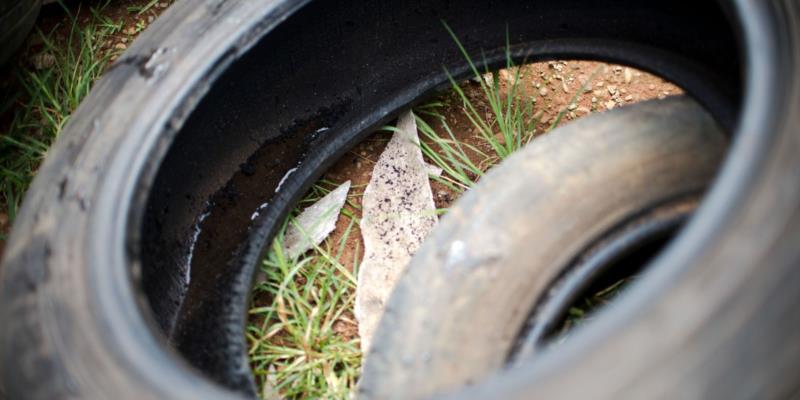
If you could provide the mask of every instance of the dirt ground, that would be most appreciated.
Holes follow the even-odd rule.
[[[525,65],[521,69],[519,90],[522,96],[536,96],[537,113],[542,112],[536,134],[544,133],[560,112],[567,109],[560,125],[594,112],[599,112],[646,100],[659,99],[682,93],[680,88],[654,75],[628,67],[589,61],[552,61]],[[363,191],[370,179],[373,167],[389,139],[390,133],[376,133],[353,149],[335,164],[324,178],[333,182],[352,181],[350,200],[360,206]],[[478,132],[463,110],[461,101],[454,92],[439,99],[446,105],[441,111],[457,138],[462,141],[489,151],[485,142],[477,137]],[[347,241],[341,262],[345,265],[353,265],[356,258],[359,264],[364,249],[360,231],[356,224]],[[473,104],[490,118],[490,108],[481,89],[480,84],[474,81],[467,81],[461,85]],[[436,207],[442,209],[450,207],[459,195],[441,183],[431,181],[431,185]],[[348,218],[340,218],[329,240],[338,244],[349,223]],[[516,71],[502,70],[498,72],[502,90],[507,90],[513,83]],[[435,130],[441,131],[441,123],[431,118],[424,118]],[[359,209],[347,206],[359,219],[362,215]],[[492,79],[486,75],[483,79]]]
[[[682,93],[680,88],[651,74],[623,66],[584,61],[554,61],[526,65],[521,68],[519,93],[523,96],[536,96],[537,113],[541,112],[536,134],[545,133],[562,109],[568,110],[559,124],[563,124],[594,112],[599,112],[646,100],[659,99]],[[391,133],[379,132],[372,135],[341,158],[326,174],[323,179],[332,182],[340,183],[350,180],[352,184],[349,200],[358,207],[345,206],[356,218],[361,219],[360,207],[364,189],[369,182],[374,165],[391,137]],[[478,132],[468,118],[461,101],[454,92],[438,98],[446,106],[441,112],[459,140],[489,151],[488,145],[478,137]],[[364,247],[359,227],[356,223],[349,232],[340,261],[345,266],[360,265]],[[462,87],[473,105],[491,119],[489,106],[478,82],[466,80]],[[436,207],[441,210],[449,207],[460,195],[443,184],[430,181]],[[346,341],[358,336],[358,328],[353,315],[347,312],[334,326],[334,330]],[[334,231],[328,239],[331,243],[340,243],[350,224],[350,218],[340,217]],[[515,71],[502,70],[498,73],[503,93],[513,84]],[[432,118],[424,118],[437,132],[441,132],[441,123]]]

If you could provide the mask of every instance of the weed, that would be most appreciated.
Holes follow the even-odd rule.
[[[358,377],[361,359],[356,321],[352,321],[359,256],[354,257],[352,265],[344,266],[341,261],[345,246],[353,229],[360,221],[345,207],[343,215],[349,222],[345,233],[335,244],[331,238],[295,260],[283,252],[283,235],[287,225],[294,221],[289,216],[261,267],[266,279],[256,286],[250,322],[247,328],[252,368],[261,385],[263,397],[308,398],[350,398]],[[445,25],[470,66],[474,76],[480,83],[482,92],[493,116],[490,123],[446,70],[453,89],[468,119],[476,129],[483,146],[474,145],[458,139],[440,111],[445,105],[439,100],[415,108],[416,121],[422,136],[420,146],[424,155],[443,171],[442,176],[433,178],[459,193],[473,186],[486,170],[522,147],[538,134],[539,117],[535,112],[535,98],[526,96],[519,90],[522,70],[513,64],[508,39],[506,43],[506,71],[515,70],[513,81],[503,91],[495,73],[491,83],[486,82],[454,33]],[[327,187],[336,187],[332,182],[320,182],[292,213],[297,216],[300,207],[315,202],[327,192]],[[422,116],[435,119],[444,130],[440,135]],[[566,107],[550,125],[555,127],[566,111]],[[341,326],[349,326],[351,334],[343,334]],[[382,130],[394,132],[397,128],[388,126]],[[355,204],[347,202],[351,209],[359,209]],[[435,210],[439,215],[447,210]]]
[[[249,354],[254,373],[259,379],[263,391],[272,390],[287,398],[349,398],[359,374],[361,356],[358,337],[342,334],[342,330],[357,327],[351,313],[354,306],[358,256],[352,266],[345,266],[340,261],[353,228],[358,221],[346,208],[342,215],[349,220],[348,227],[337,243],[328,240],[308,253],[295,259],[289,258],[283,251],[283,235],[288,224],[293,223],[293,217],[288,218],[281,231],[273,242],[271,250],[261,266],[267,278],[255,287],[255,298],[268,299],[267,305],[253,307],[250,311],[252,318],[246,330],[251,345]],[[328,181],[318,185],[300,204],[311,204],[325,194]]]
[[[521,90],[522,68],[517,67],[513,61],[508,31],[506,32],[505,63],[505,71],[513,71],[513,75],[505,90],[502,89],[498,73],[491,74],[487,60],[483,58],[484,71],[481,73],[474,61],[456,35],[448,25],[444,23],[445,28],[457,46],[469,66],[473,80],[478,82],[484,97],[489,106],[490,113],[488,117],[483,115],[448,70],[445,70],[453,90],[461,102],[463,112],[488,150],[484,150],[459,140],[439,110],[445,105],[438,100],[416,108],[417,115],[430,117],[437,121],[444,131],[444,135],[439,133],[423,119],[418,117],[417,122],[424,139],[421,144],[423,154],[437,166],[443,170],[443,175],[434,179],[457,193],[472,187],[484,172],[528,143],[538,134],[537,127],[540,123],[541,113],[536,111],[536,97],[528,95]],[[599,71],[599,68],[574,94],[569,104],[562,109],[551,122],[546,130],[550,130],[561,122],[570,105],[575,104],[580,94],[584,92]],[[487,82],[486,76],[491,76],[491,81]]]
[[[140,6],[131,6],[127,7],[127,11],[130,13],[136,13],[137,15],[141,15],[145,13],[157,4],[159,0],[150,0],[149,2],[144,5]]]
[[[98,8],[92,8],[90,21],[85,24],[79,24],[76,17],[64,6],[67,16],[66,26],[57,25],[48,32],[38,30],[34,33],[42,43],[40,54],[50,61],[40,69],[21,70],[18,75],[22,90],[8,107],[15,106],[13,116],[8,131],[0,133],[0,196],[5,205],[9,220],[13,221],[19,204],[47,150],[69,120],[69,115],[74,111],[104,70],[109,61],[111,54],[103,49],[109,36],[121,30],[122,25],[102,16],[102,5]],[[63,38],[55,33],[67,31]]]

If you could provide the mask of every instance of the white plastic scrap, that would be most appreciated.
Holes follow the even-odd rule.
[[[336,222],[347,197],[352,182],[347,181],[329,193],[321,199],[301,212],[287,227],[284,238],[284,250],[289,257],[294,258],[304,253],[315,246],[320,244],[335,228]]]
[[[414,115],[409,111],[400,116],[396,130],[376,164],[363,196],[363,214],[360,226],[364,241],[364,258],[359,270],[356,296],[355,315],[358,320],[362,352],[368,350],[372,336],[396,281],[416,251],[438,220],[435,214],[435,207],[429,181],[429,168],[423,160]]]

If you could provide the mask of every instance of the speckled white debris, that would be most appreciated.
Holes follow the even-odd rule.
[[[315,203],[304,210],[287,227],[284,239],[284,250],[289,257],[295,258],[322,242],[335,228],[336,222],[347,197],[352,182],[347,181]]]
[[[424,161],[420,150],[417,129],[413,114],[409,111],[401,115],[398,121],[398,129],[379,158],[363,196],[363,214],[360,226],[364,241],[365,255],[359,270],[356,296],[355,315],[358,320],[362,351],[367,352],[371,338],[383,312],[384,306],[397,280],[416,251],[438,220],[435,214],[435,207],[429,181],[429,170]]]

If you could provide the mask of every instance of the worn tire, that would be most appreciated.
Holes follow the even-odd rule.
[[[452,3],[445,1],[364,2],[241,0],[195,2],[186,0],[171,7],[135,41],[74,114],[41,167],[18,216],[0,268],[0,376],[10,398],[238,398],[255,396],[244,336],[248,295],[257,262],[279,223],[304,192],[340,155],[409,106],[449,83],[442,65],[459,77],[467,76],[467,65],[440,23],[445,17],[472,55],[483,50],[491,67],[502,65],[507,26],[515,59],[589,58],[629,64],[659,74],[685,88],[736,138],[721,179],[691,225],[666,258],[690,267],[702,256],[714,261],[711,268],[667,268],[644,287],[660,289],[631,297],[626,310],[592,331],[606,333],[619,322],[643,321],[640,307],[652,306],[655,296],[678,284],[671,273],[697,283],[718,275],[722,264],[735,266],[723,282],[750,295],[736,299],[716,289],[705,315],[729,305],[766,307],[767,289],[782,288],[779,306],[759,320],[734,312],[735,320],[761,322],[775,343],[792,343],[791,331],[774,325],[779,315],[790,328],[800,326],[787,307],[797,302],[797,274],[786,266],[798,255],[796,210],[800,201],[792,156],[798,151],[797,5],[792,1],[726,3],[556,0]],[[576,355],[585,338],[534,369],[559,378],[546,381],[542,372],[532,378],[541,394],[582,388],[607,399],[648,370],[640,385],[655,384],[656,370],[627,363],[624,375],[593,379]],[[747,349],[744,360],[765,362],[762,341],[749,348],[753,330],[724,329],[725,324],[699,331],[702,335],[729,334],[724,344]],[[791,381],[784,373],[797,366],[797,350],[790,346],[770,368],[773,375],[754,386]],[[503,377],[503,383],[479,389],[511,396],[525,388],[530,368]],[[651,386],[666,394],[709,387],[721,374],[686,385]],[[567,366],[587,382],[560,389]],[[617,348],[609,341],[595,341],[597,353]],[[700,352],[708,362],[720,366],[731,361]],[[742,382],[764,378],[740,369]],[[772,273],[749,277],[757,264]],[[676,317],[675,326],[704,327]],[[267,200],[270,204],[251,222],[251,214]],[[198,242],[196,264],[187,261]],[[633,386],[630,395],[641,394],[643,386]],[[665,329],[657,338],[672,343]],[[278,183],[293,170],[277,195]],[[673,378],[684,364],[673,364]],[[663,351],[647,348],[635,354]]]
[[[580,253],[611,233],[637,221],[637,217],[668,202],[687,203],[698,197],[711,182],[726,151],[726,137],[707,112],[689,98],[677,97],[650,101],[587,117],[559,128],[534,141],[489,172],[451,208],[414,257],[392,295],[364,367],[360,393],[365,398],[424,398],[459,388],[482,379],[505,366],[535,303],[549,294],[557,280]]]
[[[800,8],[795,2],[774,2],[768,7],[740,3],[738,12],[749,16],[748,27],[771,25],[777,40],[748,59],[748,94],[736,142],[711,193],[685,231],[653,262],[648,273],[621,298],[562,345],[517,364],[505,366],[510,350],[536,295],[542,295],[541,279],[551,282],[555,271],[542,269],[541,261],[554,246],[569,249],[582,234],[561,238],[563,220],[570,221],[584,203],[577,197],[572,204],[548,204],[535,202],[543,171],[567,169],[567,176],[554,173],[562,184],[549,190],[559,200],[561,188],[583,163],[571,158],[562,166],[561,150],[556,153],[554,164],[523,172],[524,167],[537,166],[524,155],[510,161],[511,167],[496,172],[502,180],[489,182],[477,192],[499,186],[494,193],[467,194],[456,215],[445,221],[415,259],[393,295],[364,370],[362,393],[371,398],[424,398],[436,395],[446,398],[563,399],[591,398],[596,399],[788,399],[800,396],[800,335],[800,314],[795,311],[800,301],[800,162],[795,155],[800,149],[800,117],[796,111],[800,105]],[[494,213],[515,232],[531,232],[526,241],[491,237],[503,229],[491,227]],[[535,182],[531,187],[509,187],[514,171]],[[769,70],[783,82],[757,83],[752,80]],[[499,257],[506,263],[494,264],[492,244],[514,253]],[[515,230],[514,212],[522,213],[528,225]],[[463,250],[456,264],[447,263],[455,247]],[[641,184],[645,195],[659,176]],[[550,220],[549,211],[560,210],[563,219]],[[770,139],[755,146],[756,139],[769,134]],[[534,207],[511,206],[518,200]],[[758,42],[758,37],[747,37],[749,46]],[[605,203],[605,199],[592,197],[592,202]],[[763,55],[775,65],[764,64]],[[478,231],[488,224],[489,232]],[[474,217],[483,224],[471,224]]]

